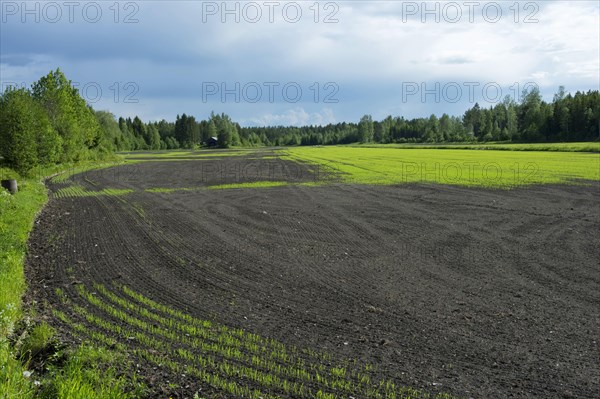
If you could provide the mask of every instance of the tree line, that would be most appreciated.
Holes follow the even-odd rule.
[[[535,86],[523,92],[520,103],[508,96],[494,107],[484,108],[476,104],[459,117],[446,115],[410,119],[389,116],[380,121],[374,121],[370,115],[365,115],[356,123],[344,122],[322,126],[284,126],[242,127],[227,115],[211,113],[207,120],[197,120],[194,116],[183,114],[177,116],[175,121],[144,122],[138,117],[117,119],[109,111],[93,111],[61,71],[56,69],[32,85],[31,89],[8,87],[0,96],[0,162],[23,172],[38,166],[101,158],[116,151],[179,149],[195,149],[205,145],[214,137],[221,148],[234,147],[316,145],[360,143],[455,142],[503,141],[508,142],[548,142],[597,140],[600,136],[600,91],[577,92],[569,95],[561,85],[552,102],[546,103]]]
[[[177,115],[175,122],[162,121],[145,123],[137,116],[132,119],[120,117],[116,123],[113,118],[110,128],[116,132],[115,146],[122,151],[145,150],[177,149],[182,148],[190,149],[199,148],[207,143],[211,137],[217,138],[219,147],[227,148],[235,146],[246,146],[251,145],[247,140],[241,141],[240,134],[241,128],[239,124],[233,122],[230,117],[225,114],[220,115],[212,113],[208,120],[197,121],[194,116],[189,116],[185,114]]]
[[[374,121],[370,115],[363,116],[358,123],[344,122],[322,126],[284,126],[242,127],[224,114],[211,114],[207,120],[196,121],[195,117],[184,114],[176,116],[176,122],[151,122],[145,125],[136,116],[133,120],[120,118],[118,123],[126,142],[119,144],[120,150],[194,148],[202,145],[212,137],[217,137],[220,147],[243,146],[248,147],[261,146],[327,145],[357,143],[396,143],[419,142],[433,143],[452,142],[550,142],[599,140],[600,134],[600,91],[577,92],[573,95],[567,94],[561,85],[552,102],[544,102],[538,88],[532,88],[523,92],[522,101],[518,103],[509,96],[496,105],[485,108],[476,103],[460,117],[444,114],[440,117],[432,114],[429,118],[407,119],[401,116],[389,116],[380,121]]]

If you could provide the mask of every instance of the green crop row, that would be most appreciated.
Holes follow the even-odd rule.
[[[330,361],[320,362],[326,357],[310,351],[286,350],[285,345],[275,341],[200,319],[158,303],[124,286],[119,290],[125,297],[120,296],[98,283],[92,293],[82,285],[77,286],[77,293],[98,311],[94,312],[75,304],[67,304],[75,313],[96,328],[88,331],[85,327],[68,319],[64,314],[55,312],[56,316],[76,330],[105,345],[115,345],[110,336],[116,336],[128,343],[136,342],[134,353],[140,357],[178,373],[184,372],[220,390],[236,396],[255,398],[295,397],[302,398],[316,397],[339,398],[355,395],[367,398],[419,398],[430,397],[425,393],[410,388],[398,386],[390,380],[375,381],[369,373],[374,367],[368,366],[350,369],[356,362],[346,362],[332,366]],[[109,321],[98,314],[104,314],[118,322]],[[298,356],[307,354],[312,363]],[[108,334],[99,333],[94,329],[100,329]]]
[[[207,186],[207,189],[215,190],[224,189],[253,188],[261,188],[276,187],[285,186],[290,183],[283,181],[257,181],[255,182],[236,183],[217,185]]]
[[[158,303],[132,290],[125,286],[120,286],[122,292],[141,304],[145,305],[152,310],[158,311],[192,325],[204,327],[211,327],[214,323],[210,321],[195,318],[188,314],[176,309]],[[250,333],[240,329],[232,329],[223,325],[217,325],[218,330],[226,333],[230,333],[242,339],[246,342],[250,342],[280,353],[280,357],[289,354],[293,355],[298,352],[295,347],[287,348],[281,343],[275,340],[267,338],[263,338],[256,334]],[[317,359],[326,361],[331,360],[329,354],[314,352],[310,354]]]
[[[128,194],[134,191],[130,189],[111,189],[109,188],[97,191],[92,191],[88,190],[81,186],[77,185],[73,185],[57,190],[54,194],[56,198],[65,198],[88,197],[113,196],[119,196]]]
[[[104,303],[96,296],[86,291],[83,287],[79,286],[80,294],[97,307],[123,322],[164,338],[213,355],[258,367],[268,372],[264,373],[255,368],[243,368],[245,373],[256,376],[257,381],[283,387],[287,386],[287,381],[281,380],[277,375],[293,378],[303,379],[307,382],[315,382],[322,386],[349,390],[351,383],[335,379],[331,380],[326,376],[320,375],[318,371],[313,373],[293,365],[284,365],[278,364],[271,360],[291,361],[289,357],[281,352],[271,351],[262,351],[261,356],[252,356],[245,353],[244,347],[238,339],[225,335],[214,336],[209,338],[213,343],[208,343],[201,339],[194,338],[194,333],[198,332],[196,328],[187,328],[178,323],[171,325],[175,330],[179,330],[185,334],[181,335],[172,329],[159,328],[115,308],[109,304]],[[204,362],[203,367],[215,367],[215,361],[213,357],[209,357],[209,365]],[[320,372],[326,372],[325,368],[320,364]],[[152,320],[165,322],[153,316]],[[201,337],[206,339],[206,333]]]
[[[258,181],[259,182],[242,183],[228,184],[207,186],[192,188],[193,187],[171,188],[149,188],[144,190],[144,192],[151,193],[158,193],[167,194],[177,192],[185,192],[205,190],[221,190],[245,188],[264,188],[286,186],[288,182]],[[85,187],[78,185],[71,185],[57,190],[54,194],[55,197],[60,199],[69,198],[94,197],[111,196],[121,196],[133,193],[133,189],[125,189],[107,188],[95,191],[86,189]]]
[[[269,347],[268,343],[264,344],[255,334],[247,334],[240,330],[225,329],[221,326],[213,325],[211,322],[198,320],[196,323],[184,323],[180,322],[175,318],[164,317],[151,311],[147,308],[137,305],[122,298],[109,291],[106,287],[96,284],[93,288],[101,293],[113,303],[130,312],[156,322],[170,330],[177,330],[189,336],[198,337],[207,342],[202,349],[211,350],[216,345],[222,346],[237,351],[246,351],[250,353],[263,356],[267,354],[273,355],[277,359],[288,357],[279,345],[275,348]],[[87,293],[84,295],[88,296],[91,294]],[[90,298],[95,301],[97,298]],[[253,359],[252,363],[257,364]],[[212,346],[207,344],[212,342]]]

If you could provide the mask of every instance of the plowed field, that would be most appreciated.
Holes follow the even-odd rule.
[[[489,398],[600,397],[599,333],[600,329],[600,194],[597,185],[548,185],[504,190],[421,184],[375,186],[335,183],[335,175],[326,186],[311,184],[322,177],[316,167],[282,160],[267,152],[219,157],[144,162],[83,173],[64,181],[48,182],[52,199],[39,217],[31,238],[27,269],[31,299],[44,305],[41,311],[71,343],[90,340],[130,354],[154,397],[225,397],[320,397],[327,398],[426,397],[443,391],[460,397]]]

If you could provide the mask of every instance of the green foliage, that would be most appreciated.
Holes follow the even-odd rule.
[[[175,139],[185,148],[191,148],[195,145],[199,145],[201,141],[200,140],[200,128],[193,116],[188,116],[184,113],[180,118],[178,114],[175,124],[174,131]]]
[[[131,150],[142,149],[137,147],[138,141],[132,130],[132,122],[129,117],[127,120],[121,117],[118,122],[120,131],[121,131],[123,138],[123,143],[120,149],[123,150]]]
[[[101,130],[103,133],[100,138],[98,146],[100,152],[111,153],[117,150],[124,150],[128,149],[125,139],[113,114],[107,111],[96,111],[95,115]]]
[[[30,111],[30,106],[32,102],[26,91],[22,89],[14,91],[10,90],[2,96],[0,104],[0,150],[7,164],[22,172],[31,167],[37,166],[38,160],[35,137],[36,128],[34,118]]]
[[[57,163],[77,162],[105,157],[116,149],[129,149],[131,145],[128,137],[124,136],[109,112],[94,112],[86,103],[62,72],[58,69],[51,72],[32,85],[32,90],[7,88],[0,96],[0,155],[4,164],[25,174],[39,166],[49,166]]]
[[[48,164],[55,163],[60,155],[60,146],[61,140],[52,127],[47,116],[39,104],[35,102],[28,91],[24,89],[16,89],[8,88],[0,97],[0,154],[4,159],[5,164],[23,173],[41,164]]]
[[[45,110],[52,126],[58,133],[62,139],[62,148],[61,161],[66,162],[90,159],[89,150],[99,146],[101,138],[101,129],[93,111],[85,102],[77,90],[59,69],[51,72],[32,85],[31,95]]]
[[[211,118],[208,124],[208,138],[217,137],[218,133],[216,125],[214,121],[215,120]]]
[[[224,148],[228,148],[234,146],[239,146],[241,142],[238,130],[238,126],[232,122],[231,118],[225,114],[217,115],[213,113],[210,120],[209,125],[210,129],[210,123],[214,123],[217,133],[218,143],[220,147]]]
[[[161,149],[161,140],[159,132],[156,126],[152,125],[150,125],[147,129],[147,140],[148,148],[151,150],[157,150]]]
[[[167,149],[176,149],[180,148],[180,143],[173,137],[167,137],[166,141]]]
[[[374,132],[374,128],[373,121],[371,115],[364,115],[361,119],[358,125],[358,130],[359,138],[361,142],[366,143],[373,141]]]

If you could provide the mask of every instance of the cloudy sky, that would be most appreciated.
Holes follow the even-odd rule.
[[[410,118],[444,113],[460,115],[476,102],[490,106],[506,95],[518,96],[525,86],[536,84],[548,102],[561,84],[569,91],[600,89],[600,11],[598,1],[476,2],[326,1],[203,2],[199,1],[78,1],[32,2],[0,1],[0,85],[28,85],[59,66],[95,109],[106,109],[118,116],[139,116],[144,120],[174,120],[177,114],[186,113],[205,119],[211,111],[227,113],[242,125],[298,125],[360,120],[361,115],[370,114],[376,119],[400,115]]]

